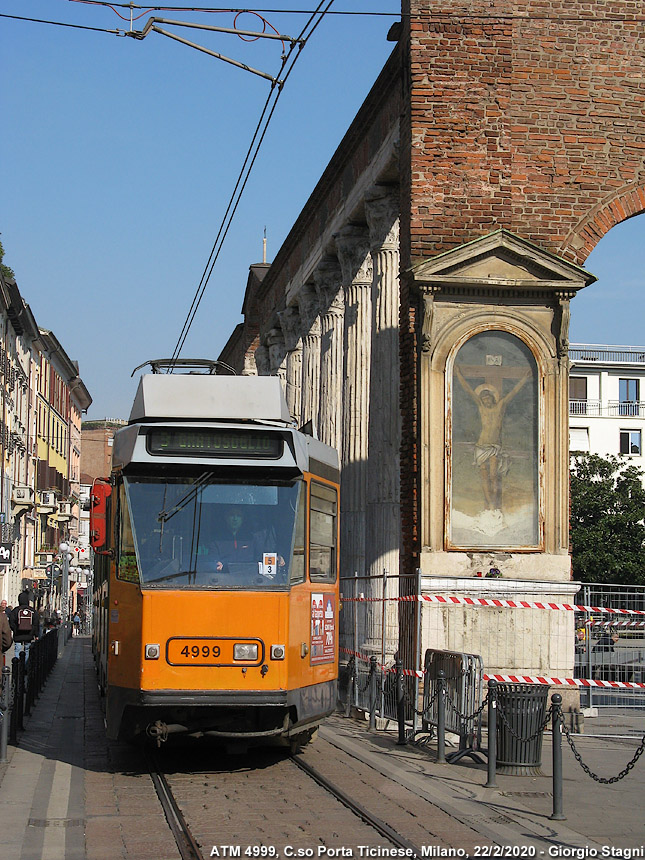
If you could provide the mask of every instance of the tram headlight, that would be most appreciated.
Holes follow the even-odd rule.
[[[258,657],[258,647],[257,643],[235,643],[233,650],[233,656],[235,660],[246,661],[257,661]]]
[[[271,646],[270,652],[272,660],[284,660],[286,650],[284,645],[278,645],[276,644]]]
[[[159,659],[160,653],[160,644],[145,644],[145,658],[151,660]]]

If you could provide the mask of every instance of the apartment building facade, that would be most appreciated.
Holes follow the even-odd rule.
[[[39,605],[53,608],[60,599],[62,570],[68,570],[72,581],[81,579],[81,567],[75,564],[79,554],[81,417],[91,403],[91,397],[79,375],[78,365],[70,359],[60,342],[51,331],[39,327],[28,305],[22,297],[15,281],[0,275],[0,544],[0,597],[14,605],[21,590],[28,588]],[[71,558],[62,559],[60,545],[68,543]]]
[[[643,466],[643,441],[645,434],[645,347],[595,344],[571,343],[569,353],[571,363],[569,381],[569,431],[571,452],[587,452],[602,455],[624,455],[633,460],[635,465]]]

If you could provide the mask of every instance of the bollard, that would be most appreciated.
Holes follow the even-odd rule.
[[[370,658],[369,683],[369,702],[370,708],[369,731],[375,731],[376,727],[376,706],[378,695],[377,662],[377,657],[373,654]]]
[[[561,710],[562,696],[557,693],[552,696],[552,704],[553,708],[552,719],[552,752],[553,774],[553,814],[548,817],[552,820],[567,820],[563,812],[562,757],[561,739],[562,737],[562,714]]]
[[[0,703],[0,711],[2,719],[0,726],[0,763],[7,763],[8,759],[7,755],[10,717],[11,670],[7,667],[3,667],[2,672]]]
[[[401,659],[397,657],[395,661],[396,683],[396,692],[397,700],[396,705],[397,709],[398,737],[397,745],[407,745],[405,718],[405,705],[404,678]]]
[[[445,752],[445,686],[444,682],[445,674],[442,669],[437,672],[437,763],[446,763]]]
[[[26,655],[24,649],[20,654],[18,660],[18,700],[16,704],[17,722],[18,729],[22,731],[24,730],[24,723],[23,719],[24,715],[25,685],[26,663]]]
[[[19,660],[15,656],[12,660],[11,673],[11,695],[10,742],[14,745],[17,741],[17,698],[18,682]]]
[[[487,754],[488,760],[488,766],[487,781],[483,787],[497,788],[496,777],[497,739],[497,702],[496,695],[497,681],[493,679],[488,681],[488,750]]]
[[[355,698],[354,690],[356,682],[355,658],[352,654],[348,662],[348,669],[349,675],[348,679],[347,696],[345,711],[345,717],[350,717],[352,702]]]

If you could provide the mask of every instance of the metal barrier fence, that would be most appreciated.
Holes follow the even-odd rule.
[[[405,665],[404,682],[408,719],[415,719],[415,704],[419,697],[421,604],[415,599],[419,586],[419,575],[390,576],[386,570],[381,576],[358,575],[340,578],[341,601],[340,632],[339,698],[347,709],[353,707],[387,720],[397,720],[397,690],[394,669],[397,655]],[[408,601],[401,597],[414,598]]]
[[[483,701],[483,661],[478,655],[429,649],[425,651],[424,668],[423,719],[424,728],[430,726],[450,732],[459,736],[459,749],[446,756],[446,760],[453,763],[466,755],[479,760],[475,753],[481,750],[481,734]],[[440,725],[440,709],[444,711]]]
[[[608,607],[620,610],[626,614],[611,614],[590,611],[576,613],[576,631],[574,677],[600,681],[645,684],[645,616],[631,613],[641,613],[645,611],[645,586],[627,586],[607,584],[585,584],[579,593],[579,603],[588,607]],[[581,703],[582,707],[645,709],[645,688],[599,688],[591,686],[581,690]]]

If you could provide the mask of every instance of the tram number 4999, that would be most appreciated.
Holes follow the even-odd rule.
[[[207,658],[212,657],[216,658],[220,656],[220,647],[216,645],[207,645],[199,646],[195,645],[191,646],[186,645],[181,649],[180,654],[188,658]]]

